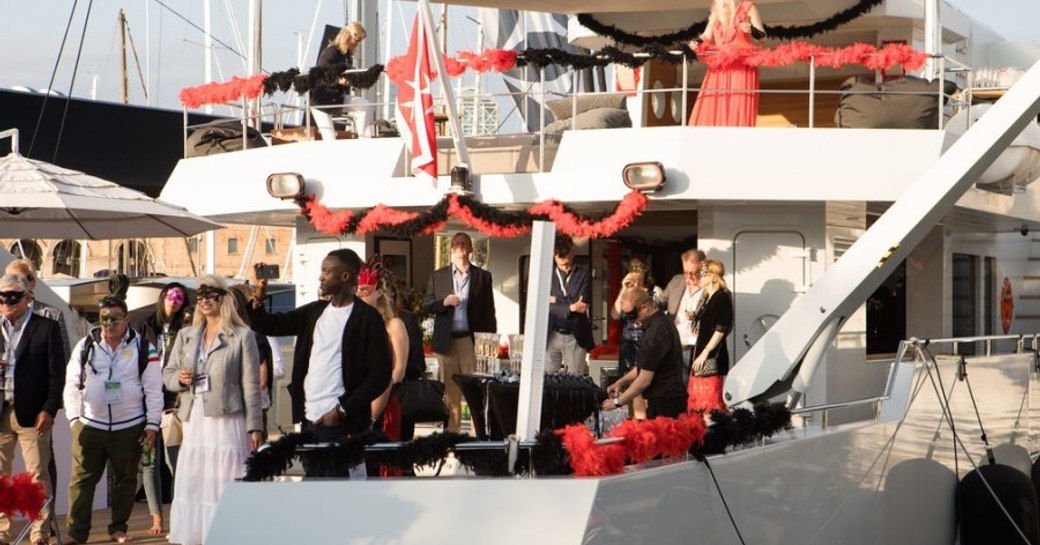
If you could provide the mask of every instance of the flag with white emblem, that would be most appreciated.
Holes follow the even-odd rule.
[[[403,73],[407,75],[405,81],[399,86],[397,99],[396,114],[400,133],[411,154],[411,171],[414,176],[426,178],[433,182],[437,176],[437,157],[433,102],[430,87],[434,74],[431,70],[427,31],[418,13],[416,15],[407,52],[404,58]]]

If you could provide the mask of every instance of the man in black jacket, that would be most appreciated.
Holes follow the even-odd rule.
[[[56,321],[32,313],[29,309],[31,298],[27,280],[23,275],[5,274],[0,280],[0,474],[11,475],[15,444],[20,444],[25,466],[35,479],[43,484],[48,495],[53,497],[53,487],[46,469],[51,455],[51,443],[54,418],[61,404],[64,375],[63,347],[61,341],[61,329]],[[52,514],[49,503],[41,512],[41,516],[32,523],[30,540],[34,543],[47,543]],[[9,542],[10,520],[0,514],[0,542]]]
[[[589,313],[592,295],[590,270],[586,267],[574,263],[575,252],[573,240],[568,236],[562,235],[555,240],[554,255],[555,264],[552,273],[550,292],[549,326],[547,344],[546,371],[557,371],[562,368],[571,374],[582,375],[587,374],[587,353],[594,345],[594,341]]]
[[[451,377],[456,374],[470,374],[476,371],[476,361],[473,332],[497,332],[497,325],[490,272],[471,264],[469,259],[473,248],[472,241],[468,234],[460,232],[453,236],[451,242],[451,264],[434,271],[428,282],[422,305],[424,312],[435,314],[434,328],[431,347],[437,358],[442,379],[445,385],[445,399],[450,411],[448,430],[457,433],[460,427],[462,394],[458,386]]]
[[[251,328],[268,336],[297,336],[291,384],[287,387],[292,400],[293,421],[314,432],[319,441],[337,441],[366,430],[371,426],[371,402],[389,387],[392,363],[388,339],[383,320],[377,310],[355,298],[354,293],[361,260],[353,250],[339,249],[329,253],[322,263],[319,278],[321,297],[329,299],[312,302],[285,313],[269,314],[263,310],[266,281],[258,281],[250,307]],[[360,464],[360,475],[364,475],[364,464]]]

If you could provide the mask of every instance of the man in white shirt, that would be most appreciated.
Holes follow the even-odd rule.
[[[340,249],[329,253],[322,262],[319,278],[321,299],[284,313],[268,314],[263,308],[266,280],[257,281],[249,311],[251,326],[255,331],[270,336],[297,336],[292,381],[288,389],[292,399],[294,423],[301,423],[320,442],[338,441],[371,428],[371,402],[389,387],[392,365],[388,338],[382,318],[377,310],[356,298],[354,294],[361,263],[359,256],[350,249]],[[321,476],[364,476],[364,463],[347,470],[335,469]],[[303,467],[309,476],[316,474],[305,458]]]
[[[705,253],[697,249],[689,249],[681,255],[683,273],[675,275],[669,282],[665,290],[665,297],[667,301],[667,310],[680,336],[685,377],[689,376],[692,353],[696,344],[697,336],[697,316],[703,303],[704,295],[699,285],[702,264],[706,259]]]

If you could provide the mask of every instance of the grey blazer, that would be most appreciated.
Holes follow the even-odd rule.
[[[263,431],[259,376],[259,361],[257,345],[254,334],[249,328],[236,327],[227,332],[219,333],[212,349],[206,358],[205,371],[209,375],[210,391],[200,394],[205,416],[226,415],[244,411],[247,431]],[[197,374],[203,372],[198,361],[198,355],[203,339],[205,326],[184,328],[179,331],[172,348],[168,363],[163,370],[164,384],[169,391],[178,393],[178,416],[183,421],[188,421],[194,397],[190,388],[181,384],[178,377],[180,369],[196,369]]]

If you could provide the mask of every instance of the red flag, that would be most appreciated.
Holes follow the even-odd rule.
[[[433,72],[431,68],[426,29],[417,14],[414,22],[408,49],[403,61],[402,72],[405,78],[398,88],[396,114],[398,121],[398,128],[412,156],[411,169],[413,175],[435,181],[437,176],[437,153],[434,120],[433,101],[430,89],[430,83],[433,78]]]

